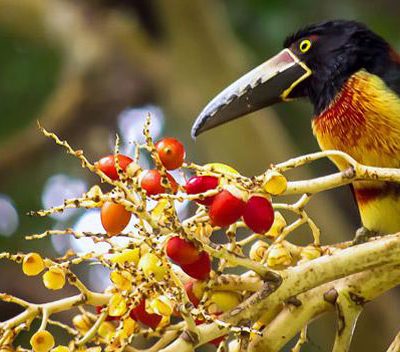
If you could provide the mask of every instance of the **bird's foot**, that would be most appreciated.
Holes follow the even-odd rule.
[[[382,236],[382,234],[377,232],[377,231],[370,230],[362,226],[358,229],[357,230],[354,238],[352,242],[353,242],[352,245],[356,245],[361,244],[367,242],[370,238],[375,237]]]

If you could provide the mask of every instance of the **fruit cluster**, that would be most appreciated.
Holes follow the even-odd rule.
[[[65,303],[57,311],[71,309],[76,305],[85,303],[95,309],[81,308],[80,313],[73,318],[71,327],[65,329],[74,336],[68,346],[55,346],[54,338],[46,328],[46,320],[31,339],[31,347],[38,352],[89,349],[88,344],[105,347],[105,351],[120,350],[132,343],[136,336],[160,337],[161,332],[180,331],[213,321],[219,321],[220,315],[232,310],[252,294],[252,285],[244,287],[235,283],[245,280],[238,274],[232,282],[224,273],[226,268],[241,266],[261,278],[271,269],[281,269],[301,261],[312,260],[322,254],[317,242],[313,246],[299,247],[284,241],[288,233],[303,223],[312,224],[304,212],[294,207],[288,209],[301,216],[298,222],[287,226],[285,219],[272,205],[271,197],[285,192],[286,180],[282,174],[272,169],[257,177],[247,178],[228,165],[213,163],[202,166],[187,162],[184,145],[175,138],[163,138],[154,144],[149,132],[149,118],[144,129],[146,143],[137,146],[134,155],[119,154],[117,144],[115,153],[104,157],[92,164],[85,157],[82,152],[73,150],[67,142],[59,140],[57,136],[42,129],[44,133],[81,160],[83,166],[95,173],[112,188],[105,191],[96,184],[80,198],[66,200],[62,206],[36,212],[35,215],[43,216],[72,207],[86,208],[99,208],[104,233],[78,233],[72,229],[47,231],[28,238],[41,238],[53,234],[73,235],[77,238],[86,237],[94,241],[108,243],[110,250],[106,253],[91,253],[78,254],[70,251],[63,257],[52,260],[43,258],[37,253],[9,255],[10,259],[22,263],[22,271],[29,276],[42,275],[46,289],[60,290],[68,283],[76,287],[82,295]],[[93,261],[109,269],[111,285],[102,293],[94,293],[88,290],[71,269],[72,265]],[[182,220],[176,209],[176,202],[188,201],[193,214]],[[153,160],[154,168],[144,171],[139,163],[140,153],[147,153]],[[226,336],[209,342],[216,345],[225,344]],[[178,171],[185,181],[178,184],[174,176]],[[246,231],[246,238],[239,239],[238,230]],[[115,242],[121,235],[127,242]],[[11,336],[5,342],[9,345],[15,336]]]

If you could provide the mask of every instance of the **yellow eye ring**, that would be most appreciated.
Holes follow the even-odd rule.
[[[306,53],[311,47],[312,44],[310,40],[309,39],[305,39],[304,41],[303,39],[299,45],[299,48],[302,53]]]

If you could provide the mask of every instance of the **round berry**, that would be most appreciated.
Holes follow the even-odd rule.
[[[64,287],[65,283],[65,273],[61,268],[54,266],[50,267],[48,271],[43,275],[43,282],[46,288],[53,290],[58,290]]]
[[[169,170],[173,170],[179,168],[183,163],[185,156],[185,150],[183,144],[175,138],[163,138],[155,144],[155,146],[161,161],[165,168]]]
[[[91,328],[93,324],[90,319],[87,315],[80,314],[73,316],[72,322],[73,326],[82,334],[84,334]]]
[[[159,170],[155,169],[151,170],[146,170],[141,174],[140,179],[140,184],[142,188],[146,191],[147,195],[154,195],[166,192],[166,187],[162,185],[162,178]],[[178,185],[174,178],[167,172],[167,178],[170,184],[170,187],[173,193],[177,193]]]
[[[101,221],[103,226],[105,230],[109,236],[113,236],[121,233],[125,229],[129,222],[131,218],[131,213],[125,209],[124,205],[118,204],[110,201],[106,201],[103,205],[101,209]]]
[[[215,304],[216,312],[213,314],[217,314],[229,311],[239,305],[241,301],[241,297],[238,293],[229,291],[216,291],[212,293],[210,297],[210,301]]]
[[[211,269],[211,261],[209,256],[207,252],[203,251],[200,254],[199,259],[191,264],[181,265],[182,270],[187,274],[193,278],[199,280],[204,280],[208,279]]]
[[[95,166],[113,180],[115,180],[119,179],[119,177],[115,164],[115,155],[110,155],[100,159],[99,161],[95,163]],[[121,169],[124,173],[127,167],[133,160],[133,159],[128,156],[120,154],[117,155],[119,165]]]
[[[217,188],[219,181],[218,177],[210,176],[192,176],[186,183],[185,187],[187,194],[196,194],[203,193],[210,190]],[[216,196],[211,196],[201,200],[199,199],[196,200],[197,203],[208,206],[211,205],[215,197]]]
[[[54,346],[55,342],[54,338],[52,334],[46,330],[42,330],[35,333],[34,333],[30,340],[30,343],[34,352],[47,352],[51,350]]]
[[[154,329],[158,326],[162,319],[162,315],[148,313],[145,308],[146,304],[144,299],[142,299],[138,305],[135,308],[131,310],[130,315],[131,318],[144,324]]]
[[[274,221],[274,211],[270,201],[266,198],[261,196],[252,196],[248,201],[245,207],[243,215],[243,219],[245,223],[250,229],[256,233],[262,234],[268,231],[271,227]]]
[[[166,252],[169,258],[175,262],[180,265],[187,264],[191,264],[199,259],[200,254],[196,247],[192,243],[181,238],[176,236],[169,239],[166,248]]]
[[[223,227],[228,226],[236,222],[243,214],[246,204],[240,197],[240,195],[236,196],[227,190],[223,190],[222,192],[215,196],[214,202],[213,201],[209,210],[209,215],[211,222],[213,226],[218,226]]]
[[[42,272],[45,266],[42,257],[37,253],[29,253],[24,257],[22,265],[22,269],[25,275],[29,276],[33,276],[37,275],[41,272]]]

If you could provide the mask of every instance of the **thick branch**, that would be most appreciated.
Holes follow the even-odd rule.
[[[242,321],[255,321],[265,310],[272,309],[287,299],[325,283],[336,279],[362,271],[389,264],[396,264],[400,262],[400,235],[393,235],[354,247],[349,248],[331,256],[324,256],[296,267],[290,268],[282,272],[282,283],[266,282],[262,289],[233,310],[221,316],[221,320],[234,325],[240,325]],[[215,323],[199,326],[199,342],[197,346],[230,332],[228,328],[222,328]],[[192,351],[193,345],[181,337],[161,351],[165,352],[176,351]]]

